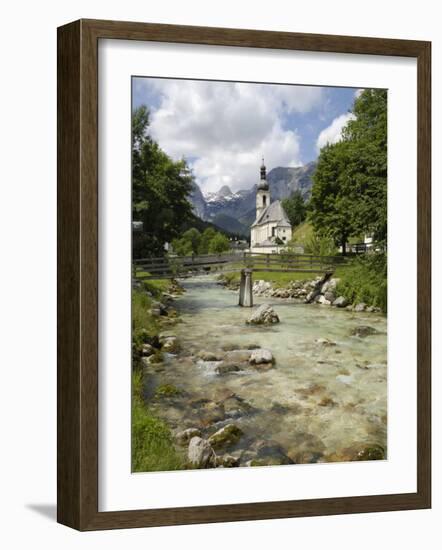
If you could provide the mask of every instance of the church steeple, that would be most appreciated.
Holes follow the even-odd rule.
[[[266,167],[264,163],[264,158],[262,158],[262,163],[260,169],[260,181],[258,185],[258,189],[263,190],[267,190],[269,189],[266,177]]]
[[[262,158],[262,163],[260,169],[260,180],[257,186],[256,203],[256,219],[258,219],[261,214],[270,203],[270,197],[269,186],[266,177],[266,167],[264,163],[264,158]]]

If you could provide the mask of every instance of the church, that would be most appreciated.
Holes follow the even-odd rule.
[[[282,205],[280,200],[271,202],[270,192],[266,174],[266,169],[263,158],[260,170],[260,180],[257,187],[256,202],[256,218],[251,227],[251,243],[250,250],[254,253],[278,253],[283,249],[291,239],[292,235],[292,230],[291,225]]]

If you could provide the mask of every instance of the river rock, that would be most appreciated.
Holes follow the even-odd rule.
[[[144,366],[150,366],[150,365],[162,363],[163,359],[163,357],[162,353],[158,352],[154,352],[154,353],[148,356],[143,356],[141,359]]]
[[[360,450],[357,454],[356,460],[360,461],[377,460],[385,460],[385,452],[384,448],[376,444],[374,445],[367,446]]]
[[[225,415],[228,418],[238,418],[248,414],[252,414],[255,410],[253,406],[245,400],[237,395],[233,394],[224,399],[222,404],[223,404]]]
[[[153,316],[167,315],[167,309],[165,305],[158,301],[152,301],[151,305],[151,309],[150,311]]]
[[[216,463],[217,467],[222,467],[226,468],[237,467],[239,466],[240,458],[238,457],[232,456],[234,455],[224,454],[226,455],[217,456],[216,459]]]
[[[197,414],[203,426],[208,426],[221,421],[225,419],[225,413],[223,405],[209,400],[201,400],[202,402],[197,410]],[[190,406],[195,406],[195,401]]]
[[[202,360],[205,361],[218,361],[222,359],[221,355],[210,351],[202,350],[196,355]]]
[[[190,440],[188,450],[188,460],[191,465],[196,468],[206,468],[214,465],[215,459],[215,455],[214,451],[212,447],[208,441],[198,436],[195,436]]]
[[[322,305],[331,305],[331,301],[327,300],[325,296],[324,295],[320,295],[314,300],[318,303]]]
[[[147,343],[146,343],[142,345],[141,354],[146,357],[153,355],[155,352],[155,348],[151,345]]]
[[[359,303],[355,305],[353,309],[355,313],[356,312],[361,312],[365,311],[366,307],[366,304],[364,303]]]
[[[271,351],[267,349],[257,349],[259,350],[254,350],[251,355],[249,360],[250,364],[254,365],[267,364],[271,364],[274,362],[274,358]]]
[[[370,444],[372,445],[362,444],[360,445],[356,444],[351,446],[325,455],[324,458],[326,462],[342,462],[357,461],[380,460],[385,460],[385,451],[383,447],[377,444]]]
[[[343,296],[340,296],[334,300],[332,304],[333,306],[341,308],[347,307],[349,303],[347,299]]]
[[[163,331],[165,332],[161,332],[158,336],[158,339],[160,343],[161,344],[170,338],[176,338],[176,334],[174,332],[170,331]]]
[[[221,362],[222,363],[216,366],[215,365],[214,371],[217,375],[221,376],[226,375],[232,373],[241,371],[242,369],[240,366],[235,363],[231,363]]]
[[[319,338],[315,340],[315,343],[326,347],[336,346],[336,343],[326,338]]]
[[[277,288],[279,289],[275,289],[271,294],[273,297],[284,298],[289,298],[291,295],[290,290],[285,288]]]
[[[268,294],[272,289],[272,284],[263,280],[255,281],[255,282],[253,286],[253,293],[257,295],[262,295],[267,293]]]
[[[248,465],[253,466],[278,465],[284,465],[293,464],[294,462],[286,453],[282,446],[276,442],[271,440],[259,440],[253,444],[251,450],[255,453],[255,457],[250,460]]]
[[[188,444],[193,437],[201,437],[201,432],[199,429],[195,428],[189,428],[187,429],[176,433],[175,438],[177,442],[179,445],[183,445]]]
[[[169,353],[175,353],[178,351],[179,347],[178,340],[175,336],[171,336],[162,341],[162,350]]]
[[[337,285],[339,281],[339,279],[335,278],[331,278],[325,282],[322,286],[321,289],[321,293],[325,294],[327,292],[333,292],[336,288]]]
[[[335,292],[333,292],[329,290],[324,293],[324,297],[328,302],[332,303],[335,301],[336,297],[334,293]]]
[[[209,442],[211,446],[215,449],[223,448],[228,447],[235,445],[243,434],[242,430],[234,424],[228,424],[222,428],[209,437]]]
[[[245,362],[244,363],[248,362],[252,352],[252,350],[246,349],[237,349],[226,352],[224,359],[227,362],[241,363]]]
[[[351,334],[352,336],[356,336],[360,338],[364,338],[368,336],[378,334],[378,332],[375,328],[368,326],[361,325],[356,327],[352,329]]]
[[[255,324],[262,325],[278,323],[281,322],[277,314],[272,307],[268,304],[263,304],[258,307],[256,311],[253,312],[251,316],[247,322],[249,324]]]

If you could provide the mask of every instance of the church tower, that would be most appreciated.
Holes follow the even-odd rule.
[[[257,187],[256,202],[256,218],[257,220],[264,210],[270,203],[270,193],[268,183],[266,177],[266,168],[264,164],[264,157],[262,163],[260,170],[260,180]]]

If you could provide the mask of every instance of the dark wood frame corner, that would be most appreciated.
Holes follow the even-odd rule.
[[[58,462],[58,522],[80,530],[90,530],[198,523],[429,508],[431,504],[430,394],[431,320],[430,239],[431,125],[431,46],[430,42],[322,35],[91,20],[80,20],[58,28]],[[98,40],[102,38],[313,51],[415,57],[418,65],[418,195],[417,199],[418,217],[418,389],[417,393],[418,415],[417,438],[418,442],[417,493],[291,501],[108,512],[98,512],[98,238],[98,124]]]

